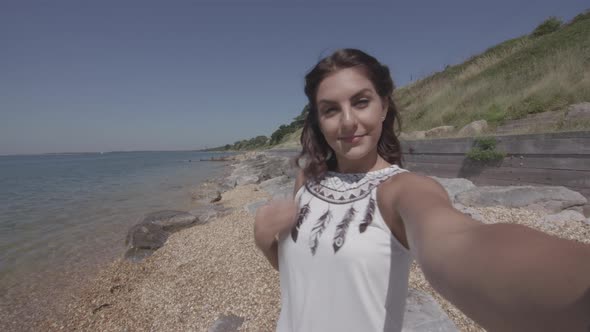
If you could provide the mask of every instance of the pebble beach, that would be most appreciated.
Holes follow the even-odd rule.
[[[43,320],[38,327],[43,330],[142,331],[208,331],[220,317],[238,317],[243,319],[239,331],[274,331],[280,309],[280,294],[278,272],[274,271],[254,245],[253,228],[254,216],[245,208],[248,204],[269,197],[255,183],[237,187],[224,193],[221,202],[225,207],[233,208],[232,212],[209,223],[185,229],[171,235],[164,246],[139,264],[120,259],[104,269],[67,302],[64,316]],[[541,222],[543,212],[497,207],[475,209],[487,219],[497,222],[522,224],[559,237],[590,244],[590,225],[584,222],[567,220],[551,224]],[[485,331],[435,292],[425,279],[418,265],[413,264],[411,271],[409,286],[430,293],[461,331]]]

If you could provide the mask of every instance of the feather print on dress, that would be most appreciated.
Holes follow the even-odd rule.
[[[335,253],[342,247],[345,241],[345,237],[350,223],[354,217],[356,213],[356,211],[352,205],[351,208],[346,212],[344,217],[342,221],[337,225],[334,238],[333,247]]]
[[[291,236],[294,242],[296,242],[301,224],[302,224],[310,212],[310,204],[309,202],[303,206],[299,211],[296,223],[292,229],[291,232]]]
[[[360,233],[363,233],[371,222],[372,222],[374,214],[375,208],[375,200],[371,196],[363,219],[361,224],[359,225],[359,229]]]
[[[310,243],[309,243],[312,254],[314,256],[319,243],[319,239],[322,234],[333,216],[330,211],[328,207],[328,209],[318,220],[315,226],[311,229]]]

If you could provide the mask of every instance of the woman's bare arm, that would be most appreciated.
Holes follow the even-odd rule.
[[[401,174],[395,206],[404,220],[410,246],[427,279],[437,291],[482,326],[491,331],[590,331],[590,245],[557,238],[524,226],[513,224],[482,224],[461,213],[453,208],[444,189],[434,180],[413,174]]]
[[[277,217],[276,211],[278,210],[282,218],[286,214],[293,214],[293,218],[295,213],[287,213],[287,210],[292,210],[294,205],[293,201],[280,201],[278,202],[273,202],[269,205],[260,207],[257,212],[255,223],[254,232],[255,241],[257,246],[263,253],[271,265],[278,271],[279,267],[278,262],[278,236],[282,227],[274,223],[272,219]],[[299,172],[295,182],[294,196],[304,183],[304,178],[302,172]],[[271,209],[268,211],[265,209]]]

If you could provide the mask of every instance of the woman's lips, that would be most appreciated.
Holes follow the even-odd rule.
[[[352,135],[354,136],[341,137],[340,140],[346,143],[353,143],[351,144],[358,143],[361,139],[361,138],[365,136],[366,135]]]

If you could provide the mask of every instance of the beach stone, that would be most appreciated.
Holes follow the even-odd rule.
[[[284,198],[291,198],[293,190],[294,184],[294,180],[286,175],[283,175],[264,181],[259,184],[259,188],[269,194],[273,199]]]
[[[173,232],[183,228],[189,227],[197,221],[197,217],[194,215],[187,212],[182,211],[170,210],[164,210],[160,211],[157,211],[146,215],[143,220],[144,223],[150,223],[155,224],[161,226],[163,230]]]
[[[474,219],[483,223],[488,224],[492,223],[483,216],[480,212],[475,209],[471,207],[467,207],[459,203],[456,203],[452,205],[455,209],[469,216]]]
[[[221,189],[222,191],[221,185],[224,181],[219,181],[219,183],[207,183],[200,186],[195,190],[191,191],[191,198],[196,201],[204,203],[209,203],[221,200]]]
[[[163,230],[162,226],[147,222],[142,222],[131,227],[126,238],[126,244],[129,248],[148,249],[157,249],[163,246],[168,236],[168,232]]]
[[[457,194],[464,192],[476,187],[471,181],[463,178],[442,178],[434,176],[429,177],[435,180],[444,187],[448,194],[452,202],[455,202],[455,198]]]
[[[191,214],[197,216],[198,222],[197,220],[196,224],[201,225],[209,222],[217,218],[221,217],[230,213],[233,209],[224,206],[220,204],[207,204],[205,205],[199,205],[193,208],[188,212]]]
[[[567,112],[564,120],[566,124],[575,124],[581,122],[586,122],[586,121],[590,122],[590,102],[584,102],[580,103],[571,105],[567,108]]]
[[[223,315],[216,319],[212,326],[208,330],[208,332],[237,332],[244,321],[244,318],[231,314],[227,315]]]
[[[426,138],[426,134],[425,136],[426,131],[415,131],[408,133],[404,133],[402,132],[399,136],[400,139],[403,140],[411,140],[422,139]]]
[[[237,177],[236,182],[237,185],[244,185],[251,184],[255,184],[259,182],[259,177],[255,175],[245,175]]]
[[[425,132],[425,137],[438,137],[446,135],[451,133],[455,130],[455,126],[440,126],[431,129]]]
[[[587,199],[579,193],[561,186],[483,186],[474,188],[456,195],[456,201],[466,206],[502,206],[510,208],[515,208],[522,207],[536,210],[540,209],[552,213],[557,213],[565,209],[576,206],[582,206],[587,203]]]
[[[465,126],[459,130],[458,135],[459,136],[465,136],[467,137],[480,135],[488,129],[488,124],[486,120],[479,120],[470,123]]]
[[[452,332],[459,331],[453,322],[441,308],[432,296],[422,291],[413,288],[409,288],[407,297],[402,332]]]
[[[238,185],[241,184],[239,179],[242,178],[242,182],[248,178],[253,179],[254,176],[258,177],[255,182],[248,182],[251,183],[257,183],[283,175],[294,177],[295,173],[291,164],[291,158],[283,156],[275,156],[268,153],[258,153],[242,161],[240,164],[234,165],[235,167],[230,176],[231,180],[235,179]]]
[[[245,208],[245,210],[252,215],[255,215],[258,208],[261,206],[265,205],[268,201],[267,199],[263,199],[265,200],[261,200],[248,204]]]
[[[581,213],[571,210],[565,210],[556,214],[548,215],[543,217],[544,222],[550,223],[558,225],[562,225],[569,221],[576,221],[585,222],[586,218]]]
[[[151,255],[156,250],[163,246],[167,239],[169,233],[162,228],[162,226],[148,222],[140,222],[129,229],[125,243],[127,248],[124,257],[132,261],[137,262]]]

